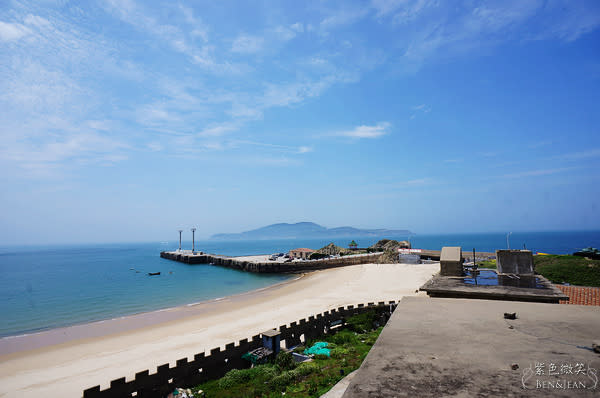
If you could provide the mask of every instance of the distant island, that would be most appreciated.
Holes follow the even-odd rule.
[[[360,229],[348,226],[332,228],[327,228],[312,222],[300,222],[295,224],[285,223],[279,223],[240,233],[221,233],[212,235],[209,239],[220,240],[252,240],[275,239],[316,238],[358,237],[384,237],[394,236],[394,237],[411,235],[411,231],[405,230],[379,229]]]

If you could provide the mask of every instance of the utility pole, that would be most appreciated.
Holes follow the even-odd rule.
[[[182,238],[182,234],[183,230],[179,229],[181,230],[178,230],[179,234],[179,250],[177,251],[181,252],[181,246]]]
[[[192,254],[195,254],[195,234],[196,228],[194,227],[195,228],[191,228],[191,230],[193,234],[193,243]]]

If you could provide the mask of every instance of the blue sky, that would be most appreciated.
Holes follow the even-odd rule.
[[[1,1],[0,7],[0,240],[4,243],[29,243],[162,240],[176,237],[176,228],[197,226],[199,238],[220,232],[237,232],[277,222],[313,221],[329,227],[342,226],[409,229],[417,233],[597,229],[600,224],[600,1],[431,1],[427,0],[208,2],[118,0],[66,1]]]

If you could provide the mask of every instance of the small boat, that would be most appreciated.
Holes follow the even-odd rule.
[[[148,275],[151,276],[156,276],[161,274],[161,272],[149,272]]]

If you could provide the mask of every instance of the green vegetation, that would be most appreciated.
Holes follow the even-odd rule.
[[[497,267],[496,261],[495,259],[493,260],[489,260],[481,261],[477,262],[478,267],[483,268],[496,269]]]
[[[574,285],[600,287],[600,260],[589,260],[583,257],[568,255],[533,255],[535,272],[543,276],[554,283],[568,283]],[[478,267],[496,269],[496,260],[487,260],[478,262]]]
[[[583,257],[567,255],[538,255],[534,257],[535,271],[554,283],[568,283],[573,285],[590,286],[600,287],[600,260],[589,260]]]
[[[306,347],[299,347],[294,351],[301,352],[304,348],[312,346],[315,341],[324,341],[329,343],[327,348],[331,348],[331,358],[324,355],[317,355],[313,361],[299,364],[294,362],[291,353],[281,351],[273,363],[256,366],[250,369],[232,370],[220,379],[206,382],[194,388],[193,391],[203,390],[206,398],[221,397],[251,398],[258,397],[281,397],[284,391],[286,397],[318,397],[330,389],[347,374],[358,368],[381,332],[382,327],[372,330],[376,314],[372,312],[351,317],[347,319],[347,328],[334,335],[324,336],[314,341],[307,342]]]

